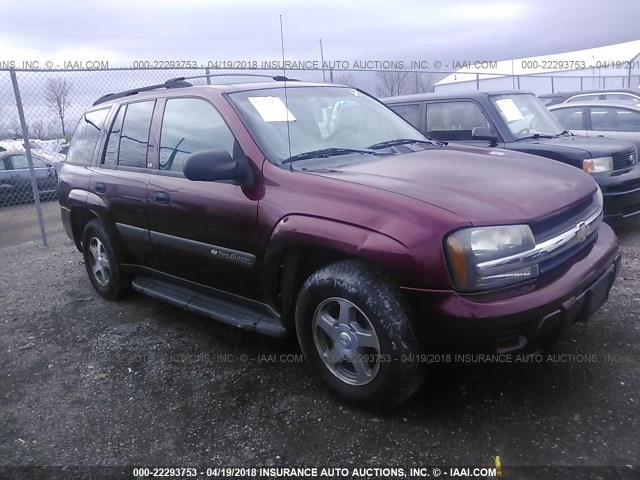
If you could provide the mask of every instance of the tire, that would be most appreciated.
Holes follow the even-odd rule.
[[[334,395],[343,401],[362,408],[376,410],[388,409],[404,401],[418,389],[424,379],[425,371],[417,362],[410,361],[411,356],[420,353],[419,344],[399,288],[385,275],[377,269],[359,260],[346,260],[327,266],[317,271],[306,280],[297,299],[295,319],[298,339],[305,359],[312,373],[323,382]]]
[[[130,284],[122,271],[120,257],[117,253],[101,221],[92,219],[85,227],[82,239],[82,248],[85,266],[90,280],[96,291],[103,297],[110,300],[116,300],[129,288]]]

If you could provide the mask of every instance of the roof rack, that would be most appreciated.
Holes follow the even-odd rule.
[[[112,93],[104,95],[93,103],[94,106],[108,101],[133,95],[143,92],[164,88],[180,88],[192,86],[194,85],[187,81],[188,80],[192,79],[218,77],[230,77],[237,76],[263,78],[269,78],[275,81],[300,81],[298,80],[279,75],[275,76],[258,74],[230,73],[224,74],[209,74],[184,77],[178,77],[167,80],[163,83],[129,90],[117,93]]]
[[[171,79],[163,83],[129,90],[117,93],[112,93],[104,95],[93,103],[94,106],[111,100],[128,96],[137,94],[142,92],[165,88],[179,88],[193,86],[191,83],[178,79]]]
[[[280,75],[272,76],[274,75],[258,74],[234,73],[224,73],[222,74],[208,74],[191,76],[183,77],[177,77],[169,80],[166,82],[173,82],[182,81],[201,78],[224,77],[235,77],[240,76],[244,77],[267,78],[271,79],[275,81],[299,81],[299,80],[290,78]]]

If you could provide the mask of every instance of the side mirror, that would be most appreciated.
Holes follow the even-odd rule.
[[[193,153],[188,156],[183,165],[183,172],[186,178],[193,181],[216,181],[233,180],[241,182],[247,178],[247,172],[242,167],[239,161],[232,159],[227,151],[219,149],[214,150],[206,150]]]
[[[492,146],[497,145],[498,141],[497,136],[492,133],[490,128],[486,127],[474,127],[472,130],[472,140],[483,140],[491,142]]]

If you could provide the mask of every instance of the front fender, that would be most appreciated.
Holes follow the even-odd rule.
[[[385,234],[358,226],[326,218],[304,215],[288,215],[280,220],[273,230],[265,250],[263,265],[266,276],[277,284],[278,271],[287,248],[302,246],[319,248],[342,253],[346,256],[364,259],[380,267],[395,278],[399,285],[414,284],[420,276],[420,267],[406,246],[397,240]]]

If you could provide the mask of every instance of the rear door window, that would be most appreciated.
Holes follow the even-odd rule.
[[[155,101],[145,101],[132,103],[127,105],[120,136],[118,159],[117,166],[128,167],[146,168],[151,122]]]
[[[109,132],[108,138],[106,144],[104,156],[102,162],[106,166],[115,167],[118,162],[118,158],[123,120],[126,109],[126,105],[122,105],[118,110],[118,112]]]
[[[627,109],[611,107],[590,107],[592,130],[605,131],[631,131],[640,132],[640,112]]]

